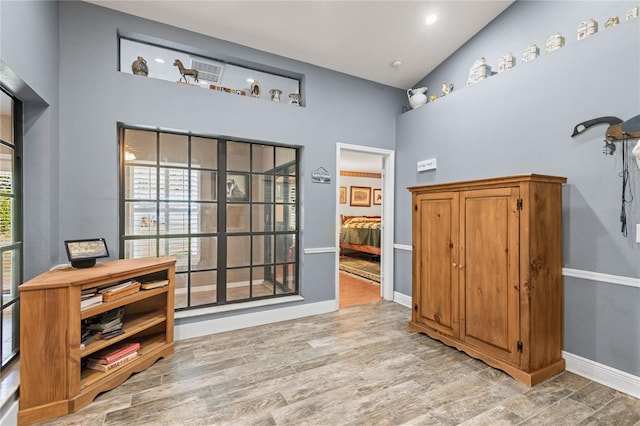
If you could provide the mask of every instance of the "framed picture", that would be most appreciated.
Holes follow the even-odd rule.
[[[227,173],[226,188],[226,197],[227,201],[249,201],[249,173]]]
[[[340,204],[346,204],[347,200],[347,188],[343,186],[340,187],[339,200]]]
[[[382,203],[382,194],[381,189],[373,189],[373,204],[376,205],[381,205]]]
[[[371,188],[367,187],[351,186],[350,193],[350,206],[360,206],[369,207],[371,204]]]

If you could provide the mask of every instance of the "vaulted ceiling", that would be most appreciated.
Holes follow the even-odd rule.
[[[133,0],[129,1],[109,0],[91,0],[87,2],[254,48],[402,89],[410,88],[441,63],[511,4],[513,0],[437,1],[246,1]],[[429,26],[425,21],[429,15],[436,15],[437,21]],[[393,61],[400,61],[400,65],[392,66]]]

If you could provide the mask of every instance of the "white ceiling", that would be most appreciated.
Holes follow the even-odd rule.
[[[410,88],[436,67],[510,5],[514,0],[428,1],[315,1],[311,0],[287,1],[139,0],[87,0],[89,2],[127,13],[312,64],[402,89]],[[437,13],[438,21],[430,26],[424,25],[426,15]],[[403,64],[395,69],[390,64],[398,58]]]
[[[358,152],[346,150],[341,150],[339,170],[366,172],[380,173],[382,169],[382,155]]]

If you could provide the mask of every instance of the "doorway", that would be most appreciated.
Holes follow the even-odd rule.
[[[346,303],[345,289],[341,284],[347,279],[351,280],[346,283],[351,289],[353,282],[352,277],[357,280],[355,291],[362,293],[362,304],[376,299],[371,299],[372,285],[377,287],[378,299],[393,300],[393,221],[394,177],[394,152],[390,150],[338,143],[336,151],[337,162],[336,185],[336,263],[335,280],[336,309],[340,309],[342,298]],[[377,225],[368,223],[364,226],[378,227],[378,231],[370,231],[372,240],[367,236],[363,241],[354,241],[342,237],[343,219],[349,217],[355,222],[368,221],[379,221]],[[377,262],[377,271],[372,271],[373,275],[367,276],[366,271],[362,274],[341,271],[341,260],[347,257],[364,260],[356,263]],[[353,293],[354,299],[347,303],[357,304],[360,296]],[[379,278],[375,279],[376,272]],[[350,244],[354,242],[363,244]]]

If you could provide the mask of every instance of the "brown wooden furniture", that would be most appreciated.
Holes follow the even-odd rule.
[[[28,424],[74,412],[87,405],[101,392],[109,390],[124,382],[131,374],[144,370],[160,358],[173,354],[175,262],[173,257],[113,260],[97,263],[94,267],[83,269],[68,268],[48,271],[20,286],[20,407],[18,415],[19,424]],[[81,290],[124,281],[143,278],[168,279],[170,284],[161,288],[141,291],[110,302],[106,302],[80,310]],[[120,341],[134,341],[142,343],[138,357],[108,372],[102,372],[81,367],[82,358]],[[89,318],[124,305],[123,329],[125,333],[110,340],[96,340],[81,348],[81,320]]]
[[[344,241],[343,242],[341,237],[340,246],[340,253],[342,254],[344,249],[352,250],[375,255],[380,256],[381,252],[381,247],[368,245],[356,244],[350,242]],[[367,218],[380,218],[380,216],[347,216],[340,214],[341,224],[341,228],[348,219],[360,217]]]
[[[564,370],[565,362],[561,357],[563,338],[563,304],[561,223],[562,217],[562,201],[561,186],[567,178],[531,174],[436,185],[411,187],[413,214],[413,309],[409,329],[426,334],[506,372],[520,382],[532,386]]]

